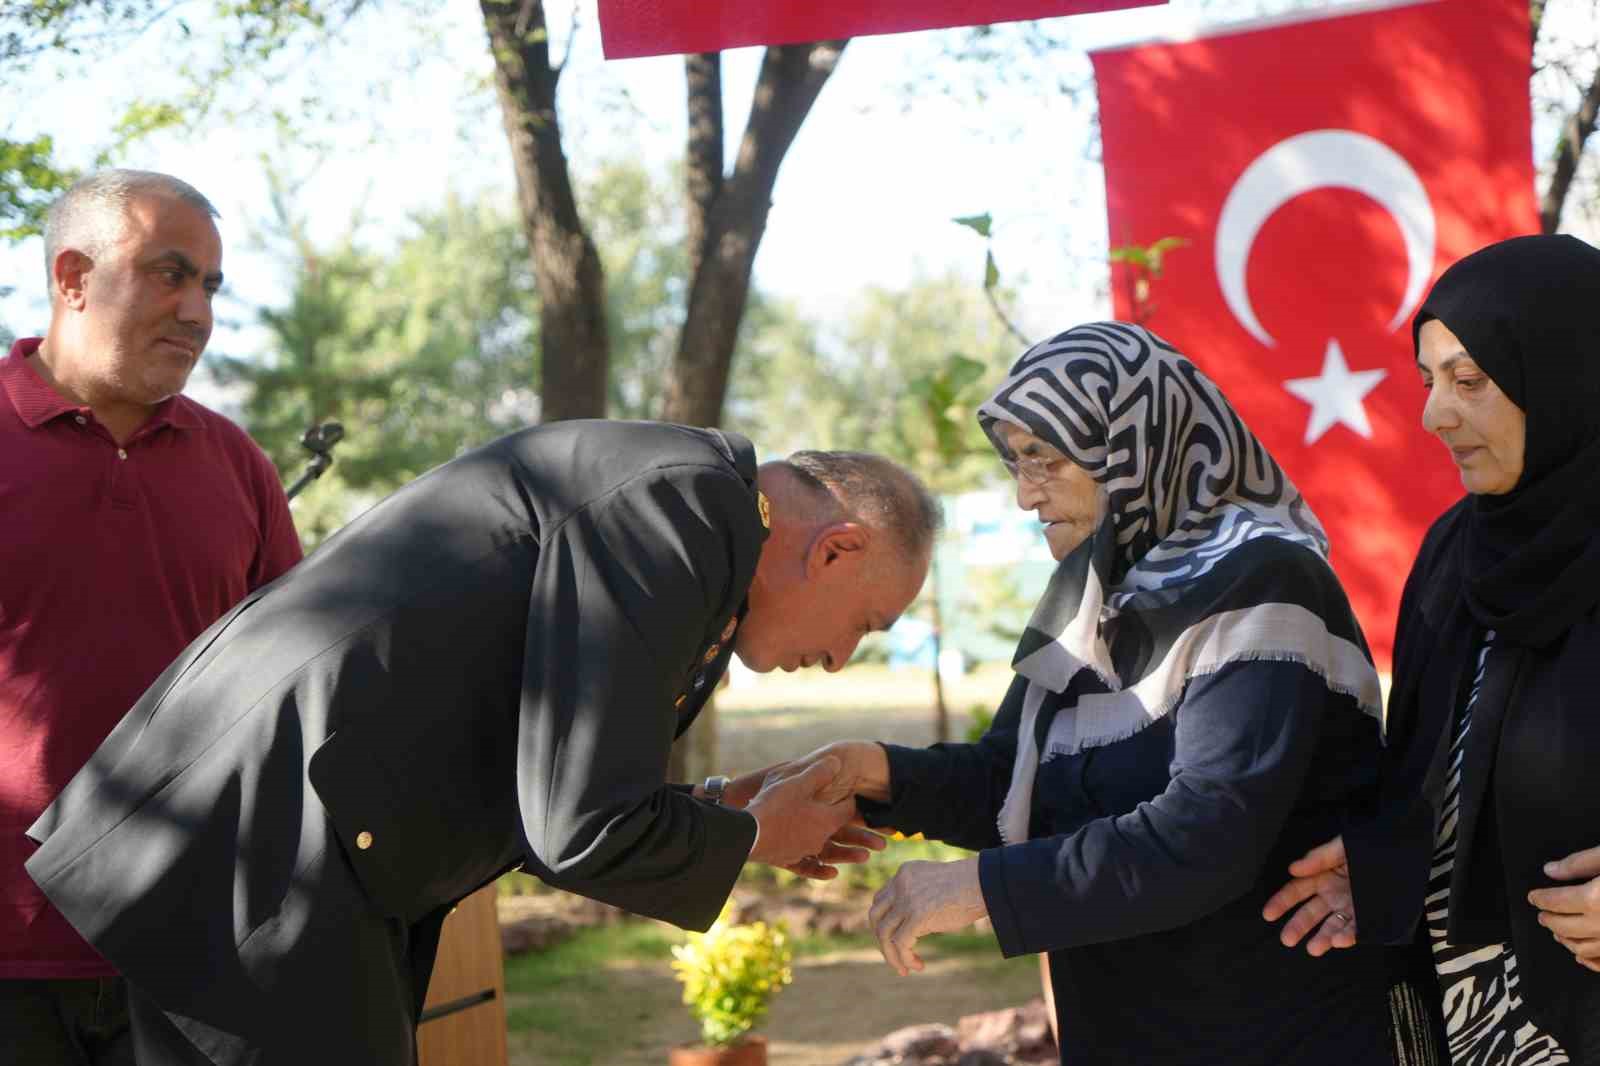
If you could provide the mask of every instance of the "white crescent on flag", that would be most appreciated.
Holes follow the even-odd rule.
[[[1215,239],[1216,275],[1226,303],[1240,323],[1262,344],[1272,348],[1276,343],[1257,318],[1248,294],[1246,274],[1251,248],[1260,229],[1277,209],[1296,197],[1319,188],[1348,188],[1371,197],[1394,217],[1404,239],[1409,262],[1408,278],[1401,305],[1388,327],[1391,332],[1405,322],[1423,296],[1434,265],[1436,222],[1428,192],[1412,166],[1398,153],[1374,137],[1346,130],[1326,129],[1307,132],[1282,140],[1255,159],[1233,185],[1220,212]]]

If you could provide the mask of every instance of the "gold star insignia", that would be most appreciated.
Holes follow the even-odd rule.
[[[721,645],[714,642],[706,651],[703,658],[704,664],[709,664],[714,661],[720,651]]]
[[[687,694],[683,694],[678,696],[674,703],[675,709],[681,709],[687,700]]]
[[[721,639],[724,643],[728,641],[735,632],[738,624],[737,618],[730,618],[721,634]]]

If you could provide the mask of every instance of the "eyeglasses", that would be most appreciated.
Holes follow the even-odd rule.
[[[1039,456],[1020,456],[1013,459],[1010,465],[1014,474],[1035,485],[1042,485],[1053,477],[1060,463],[1065,461],[1064,457],[1056,456]]]

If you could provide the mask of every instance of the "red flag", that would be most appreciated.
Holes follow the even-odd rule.
[[[1537,231],[1529,105],[1530,29],[1527,0],[1436,0],[1323,18],[1276,21],[1192,40],[1107,50],[1093,56],[1099,90],[1111,247],[1144,246],[1172,236],[1188,243],[1170,251],[1142,307],[1132,266],[1113,267],[1116,314],[1146,324],[1185,352],[1215,380],[1305,494],[1331,536],[1334,562],[1381,666],[1387,668],[1401,587],[1427,526],[1464,492],[1443,446],[1419,425],[1424,398],[1412,352],[1409,320],[1438,272],[1472,250],[1504,237]]]
[[[812,0],[801,4],[776,0],[599,0],[603,52],[610,59],[674,53],[708,52],[744,46],[797,43],[956,26],[989,24],[1155,5],[1166,0]]]

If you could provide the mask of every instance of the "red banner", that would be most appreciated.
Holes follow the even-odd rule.
[[[1150,247],[1168,237],[1187,242],[1166,252],[1161,275],[1142,290],[1135,266],[1113,267],[1116,314],[1143,322],[1184,351],[1215,380],[1305,493],[1333,540],[1333,559],[1382,667],[1387,668],[1401,587],[1427,525],[1464,492],[1444,447],[1419,425],[1423,400],[1409,330],[1410,318],[1437,274],[1461,256],[1497,239],[1537,230],[1529,108],[1530,32],[1527,0],[1439,0],[1330,17],[1258,25],[1189,41],[1138,46],[1096,53],[1111,247]]]
[[[677,53],[707,52],[752,45],[789,44],[928,29],[1019,21],[1161,4],[1166,0],[813,0],[803,3],[787,3],[782,0],[598,0],[604,55],[610,59]]]

